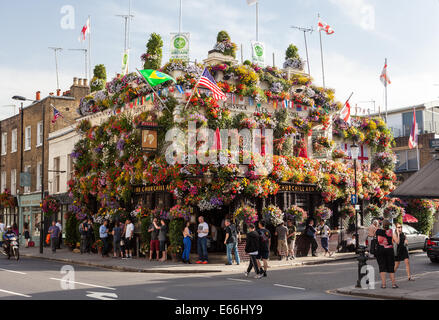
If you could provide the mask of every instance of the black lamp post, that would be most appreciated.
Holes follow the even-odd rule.
[[[355,186],[354,184],[355,190],[355,202],[354,206],[355,210],[355,238],[356,242],[355,247],[357,252],[359,244],[358,224],[358,220],[357,205],[358,201],[357,186],[357,161],[359,154],[359,147],[355,142],[351,147],[351,156],[354,162],[354,176],[355,182],[354,180]]]

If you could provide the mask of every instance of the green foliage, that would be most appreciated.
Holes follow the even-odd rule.
[[[246,60],[242,63],[245,65],[251,66],[252,64],[250,60]]]
[[[411,214],[418,219],[417,223],[413,224],[413,227],[423,234],[429,235],[432,229],[434,222],[434,216],[435,208],[432,201],[424,199],[416,199],[408,201],[408,205],[406,209],[407,213]]]
[[[183,232],[182,234],[185,225],[185,221],[182,219],[174,219],[170,221],[169,226],[169,234],[170,246],[171,246],[175,249],[183,246]]]
[[[286,56],[285,60],[286,59],[295,59],[300,58],[298,54],[298,49],[295,45],[291,44],[290,44],[287,49],[285,54]]]
[[[240,124],[244,118],[247,118],[247,115],[243,112],[242,112],[235,114],[232,118],[231,123],[232,121],[232,128],[234,128],[239,129],[240,125]]]
[[[94,77],[105,80],[107,80],[106,69],[104,65],[102,64],[98,64],[100,65],[96,65],[93,72]]]
[[[79,226],[80,222],[78,221],[77,220],[75,215],[73,214],[69,214],[69,216],[66,222],[66,237],[65,242],[71,244],[75,244],[80,241]]]
[[[229,35],[226,31],[222,30],[224,31],[220,31],[217,35],[217,42],[221,42],[226,40],[230,40],[230,36]]]
[[[143,243],[149,243],[151,238],[151,233],[147,231],[151,223],[151,219],[148,217],[141,219],[141,239]]]
[[[100,64],[95,66],[94,71],[94,75],[90,83],[90,88],[91,92],[99,91],[104,89],[105,87],[107,77],[106,73],[106,69],[104,65]]]
[[[160,35],[155,33],[152,33],[146,45],[147,51],[147,57],[144,64],[144,69],[152,69],[157,70],[161,67],[162,55],[162,51],[163,43],[162,39]]]

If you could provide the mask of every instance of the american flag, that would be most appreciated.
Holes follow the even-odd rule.
[[[54,107],[53,106],[53,111],[54,113],[52,121],[52,123],[55,123],[56,121],[59,117],[63,117],[61,113]]]
[[[217,85],[215,81],[207,69],[208,68],[205,68],[201,77],[199,81],[199,85],[201,85],[207,88],[212,91],[213,95],[214,100],[227,100],[226,96],[222,91]]]

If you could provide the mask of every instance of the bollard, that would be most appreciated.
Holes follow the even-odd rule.
[[[366,251],[367,247],[365,246],[359,246],[359,247],[356,253],[358,254],[358,259],[357,257],[358,265],[358,277],[357,281],[356,288],[361,288],[361,282],[362,278],[367,274],[361,272],[363,266],[367,265],[366,261],[367,261]]]

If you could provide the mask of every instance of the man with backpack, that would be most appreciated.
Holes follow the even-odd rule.
[[[246,244],[245,251],[249,256],[250,258],[249,265],[246,272],[245,271],[245,275],[247,278],[249,274],[253,267],[256,274],[254,278],[259,279],[263,276],[262,275],[259,270],[257,259],[258,253],[259,255],[260,238],[259,233],[255,231],[255,227],[253,224],[249,224],[248,227],[249,232],[247,234]]]
[[[232,251],[234,254],[236,262],[238,266],[240,263],[240,259],[238,251],[238,233],[235,225],[230,223],[230,219],[226,219],[225,222],[225,234],[226,232],[224,244],[226,245],[226,249],[228,262],[227,261],[226,265],[232,265]]]
[[[258,233],[260,237],[259,236],[260,244],[259,249],[259,253],[257,257],[257,263],[261,274],[265,277],[267,276],[266,272],[268,267],[269,250],[271,245],[271,236],[270,232],[266,229],[265,228],[265,222],[260,220],[258,224],[259,228]],[[262,259],[264,268],[262,268],[259,259]]]

